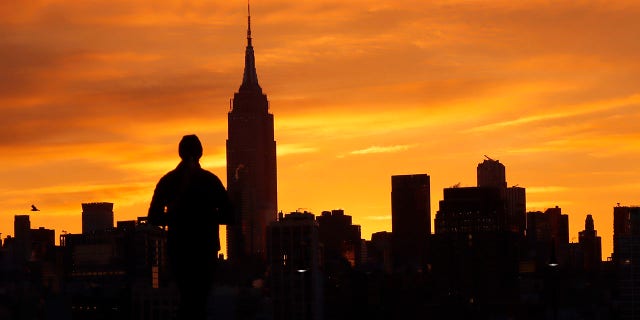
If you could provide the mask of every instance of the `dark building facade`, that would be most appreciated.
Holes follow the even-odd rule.
[[[17,263],[18,261],[22,262],[28,260],[30,254],[31,246],[30,230],[31,230],[30,215],[14,215],[14,230],[13,249],[14,259]]]
[[[481,188],[495,188],[500,190],[500,195],[503,199],[505,208],[505,214],[502,228],[508,229],[509,231],[516,232],[523,235],[526,228],[526,197],[525,188],[515,186],[511,187],[507,187],[506,174],[506,167],[498,161],[485,156],[487,159],[477,165],[477,186]]]
[[[585,220],[585,229],[579,232],[579,242],[583,257],[583,266],[584,270],[591,271],[598,270],[602,260],[602,256],[601,237],[597,236],[597,232],[594,227],[594,221],[592,215],[588,214]]]
[[[351,267],[359,266],[362,262],[361,229],[359,225],[353,225],[351,216],[344,214],[344,210],[339,209],[330,211],[324,211],[316,218],[319,228],[319,240],[323,247],[323,256],[325,261],[336,260],[343,260],[349,263]]]
[[[314,219],[314,215],[308,212],[293,212],[282,217],[277,221],[271,222],[267,228],[267,263],[270,269],[268,286],[271,294],[273,309],[273,319],[308,320],[323,320],[323,290],[321,278],[320,259],[320,249],[318,225]]]
[[[439,204],[439,209],[436,215],[435,222],[435,234],[458,233],[467,233],[497,231],[503,230],[503,226],[506,218],[505,205],[500,190],[492,187],[454,187],[452,188],[445,188],[443,192],[443,199]]]
[[[627,248],[626,244],[628,241],[629,237],[633,235],[631,228],[632,226],[631,220],[632,215],[636,212],[640,211],[640,207],[634,206],[622,206],[618,205],[613,208],[614,219],[613,232],[614,241],[613,254],[613,260],[619,263],[625,260],[624,256]]]
[[[547,208],[544,212],[538,211],[527,213],[527,231],[526,236],[528,247],[531,249],[530,254],[534,257],[537,269],[541,269],[550,264],[558,264],[562,269],[568,264],[569,246],[569,228],[568,215],[562,213],[561,207]]]
[[[103,232],[113,228],[114,222],[113,203],[105,202],[98,202],[94,203],[82,203],[82,232],[83,234],[95,232]]]
[[[477,169],[477,187],[486,187],[505,188],[507,187],[506,178],[506,169],[504,165],[497,160],[492,159],[487,157],[483,162],[478,164]]]
[[[524,233],[525,197],[523,188],[507,188],[504,165],[489,157],[477,166],[477,187],[462,187],[456,186],[444,189],[435,220],[435,233],[430,242],[430,250],[431,268],[437,303],[441,305],[453,304],[459,307],[458,312],[469,312],[478,318],[490,318],[498,315],[511,314],[507,306],[512,306],[517,300],[518,285],[517,281],[519,249]]]
[[[513,186],[505,189],[505,198],[507,226],[509,231],[517,233],[522,236],[524,236],[526,228],[526,190],[522,187]]]
[[[228,138],[226,143],[227,157],[227,187],[236,211],[236,224],[227,227],[227,251],[230,261],[239,261],[246,257],[257,257],[264,260],[265,248],[265,231],[268,224],[276,220],[277,210],[277,184],[276,143],[274,139],[274,117],[269,111],[269,103],[258,82],[249,18],[243,80],[238,92],[234,94],[231,110],[228,114]]]
[[[171,283],[169,266],[166,260],[166,230],[146,224],[146,216],[135,221],[126,221],[118,222],[117,227],[104,231],[79,234],[64,234],[60,236],[60,246],[64,256],[65,290],[69,300],[73,319],[153,319],[164,320],[172,319],[177,305],[177,292]]]
[[[640,288],[640,264],[638,257],[640,257],[640,207],[634,206],[618,206],[614,207],[614,244],[613,261],[616,267],[618,295],[619,305],[619,313],[620,319],[636,319],[640,313],[640,293],[637,288]]]
[[[394,268],[409,268],[415,270],[423,269],[426,264],[426,245],[431,232],[430,189],[430,176],[426,174],[412,174],[410,175],[395,175],[391,177],[392,190],[391,195],[392,219],[392,252]]]

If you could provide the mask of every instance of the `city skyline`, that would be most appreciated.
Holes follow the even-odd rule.
[[[431,210],[433,219],[444,187],[475,185],[475,166],[487,155],[505,164],[508,185],[526,187],[528,212],[558,206],[569,216],[570,241],[576,242],[587,214],[593,214],[596,229],[603,240],[603,260],[612,253],[613,206],[640,204],[636,190],[640,187],[638,124],[640,100],[635,20],[640,6],[630,1],[587,5],[531,1],[524,3],[443,1],[436,4],[376,1],[349,3],[322,1],[311,3],[262,1],[251,4],[256,66],[275,117],[275,139],[278,143],[278,211],[290,212],[302,207],[316,213],[341,207],[362,227],[364,239],[374,232],[391,229],[391,175],[427,173],[431,178]],[[246,2],[180,4],[159,1],[150,8],[142,2],[118,1],[84,3],[60,2],[6,3],[0,11],[2,36],[0,108],[2,162],[0,232],[12,235],[13,215],[28,214],[31,203],[42,210],[31,214],[32,225],[80,234],[81,202],[114,202],[115,220],[129,220],[146,214],[156,178],[178,163],[176,143],[183,134],[198,133],[204,144],[203,166],[217,174],[226,183],[225,144],[229,101],[241,80],[246,30]]]

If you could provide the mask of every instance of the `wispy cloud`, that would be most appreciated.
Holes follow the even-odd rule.
[[[555,193],[567,191],[568,189],[567,187],[559,186],[541,186],[539,187],[526,187],[526,192],[529,193]]]
[[[373,212],[382,212],[389,204],[387,175],[399,171],[432,172],[434,198],[447,181],[474,181],[474,156],[485,153],[501,153],[511,178],[528,187],[530,207],[566,206],[569,212],[609,212],[611,204],[635,202],[640,159],[640,93],[637,28],[640,3],[636,0],[619,0],[614,2],[484,1],[451,0],[420,2],[404,0],[307,1],[265,0],[252,6],[252,23],[258,73],[275,120],[279,168],[279,204],[285,208],[294,204],[322,208],[331,203],[353,208],[354,222],[364,218],[363,230],[388,229],[390,216],[368,216]],[[175,166],[177,139],[185,132],[200,134],[206,149],[202,165],[224,175],[226,127],[230,100],[241,82],[246,40],[246,2],[155,0],[153,5],[137,0],[51,1],[0,1],[0,75],[0,188],[3,192],[0,226],[12,226],[12,212],[32,203],[77,215],[80,202],[96,199],[116,202],[122,216],[133,217],[144,213],[150,190],[161,174]],[[57,219],[42,222],[45,227],[80,231],[79,219],[64,223]],[[588,197],[583,194],[587,185],[601,187]],[[603,230],[611,229],[608,220],[597,219]],[[571,221],[572,229],[584,221]],[[567,175],[581,178],[568,182]]]
[[[370,220],[391,220],[391,215],[378,215],[374,216],[366,216],[365,219]]]
[[[315,147],[308,146],[301,144],[279,144],[277,147],[277,151],[276,151],[278,156],[284,156],[293,154],[314,153],[318,151],[319,150]]]
[[[530,124],[536,122],[560,119],[574,117],[582,115],[604,111],[612,111],[618,108],[623,108],[632,105],[640,105],[640,94],[634,94],[629,96],[615,99],[611,99],[604,101],[599,101],[576,105],[566,106],[567,111],[555,112],[551,112],[523,117],[511,120],[498,122],[472,128],[467,131],[471,133],[496,130],[508,127],[519,126]]]
[[[391,146],[373,146],[363,149],[355,150],[348,153],[354,155],[374,154],[385,153],[393,153],[406,151],[413,147],[412,145],[395,145]]]
[[[570,201],[527,201],[527,210],[530,211],[544,211],[549,208],[553,208],[557,206],[561,208],[564,206],[568,206],[572,204],[572,202]]]

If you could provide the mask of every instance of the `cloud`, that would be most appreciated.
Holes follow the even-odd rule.
[[[364,217],[365,219],[372,220],[391,220],[391,215],[381,215],[379,216],[368,216]]]
[[[363,149],[351,151],[349,154],[356,155],[372,154],[385,153],[393,153],[406,151],[412,147],[411,145],[396,145],[392,146],[373,146]]]
[[[540,187],[526,187],[526,192],[529,193],[555,193],[568,191],[568,187],[558,186],[544,186]]]
[[[605,196],[583,199],[573,190],[583,184],[609,186],[613,178],[630,188],[636,184],[640,151],[638,141],[640,69],[637,18],[640,12],[638,1],[593,2],[505,1],[453,1],[419,2],[406,0],[305,1],[267,0],[252,5],[252,23],[258,73],[274,116],[279,155],[289,167],[280,166],[279,198],[305,206],[326,207],[319,200],[354,206],[361,200],[378,208],[387,207],[388,196],[371,198],[371,193],[388,188],[387,172],[423,172],[427,167],[436,181],[472,181],[473,163],[466,174],[460,168],[479,154],[502,154],[514,163],[521,185],[558,186],[557,180],[575,176],[567,190],[533,189],[531,205],[550,203],[553,192],[562,192],[561,203],[581,213],[596,207],[595,199],[616,203]],[[0,5],[0,112],[1,191],[16,190],[3,200],[3,212],[32,202],[34,191],[50,190],[45,199],[76,215],[81,201],[105,198],[145,204],[148,190],[162,172],[175,165],[175,147],[179,137],[186,132],[199,133],[210,150],[205,165],[222,172],[228,105],[241,80],[246,28],[246,3],[229,1],[112,1],[7,1]],[[359,157],[336,156],[385,153],[385,163],[359,161]],[[360,208],[352,212],[354,219],[369,216],[370,208]],[[300,191],[300,176],[307,178],[309,197]],[[388,227],[387,219],[378,224],[368,218],[371,226]],[[610,174],[599,174],[605,161]],[[141,213],[127,207],[129,217]],[[367,190],[363,195],[346,190]],[[69,198],[55,197],[58,190]]]
[[[547,112],[543,114],[533,115],[512,120],[504,121],[481,126],[470,129],[468,132],[490,131],[508,127],[529,125],[532,123],[563,119],[581,116],[587,114],[598,114],[605,111],[610,112],[614,112],[618,109],[628,108],[631,105],[636,106],[640,105],[640,94],[634,94],[629,96],[605,101],[598,101],[582,104],[570,106],[564,105],[563,108],[566,111],[552,112]]]
[[[549,208],[553,208],[557,206],[561,208],[572,205],[572,201],[558,201],[548,200],[546,201],[527,201],[527,211],[540,211],[544,212],[545,210]]]
[[[278,156],[285,156],[295,154],[299,154],[314,153],[318,151],[317,147],[305,146],[307,145],[299,144],[278,144],[276,150]]]

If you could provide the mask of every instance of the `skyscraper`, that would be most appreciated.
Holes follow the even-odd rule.
[[[21,263],[27,260],[29,256],[31,248],[30,229],[31,231],[30,216],[28,215],[14,215],[14,234],[15,238],[14,247],[15,261]]]
[[[583,266],[585,270],[591,271],[599,268],[602,259],[601,254],[602,253],[601,246],[601,237],[597,236],[597,232],[594,227],[594,221],[592,215],[588,214],[585,220],[585,229],[579,232],[579,243],[584,256],[583,261]]]
[[[461,187],[457,185],[443,189],[443,198],[439,203],[434,222],[435,230],[430,242],[430,258],[432,262],[432,272],[437,275],[434,284],[438,291],[445,293],[444,299],[462,299],[459,301],[469,301],[480,310],[500,309],[513,302],[517,292],[518,250],[522,235],[515,223],[513,229],[510,220],[510,212],[524,214],[524,188],[506,188],[505,167],[499,161],[488,158],[477,166],[477,187]]]
[[[82,203],[82,232],[83,234],[99,232],[103,232],[114,227],[114,222],[113,203],[103,202],[98,202],[94,203]]]
[[[523,236],[526,228],[526,193],[524,188],[515,186],[511,187],[507,187],[506,176],[506,168],[499,160],[495,160],[485,156],[487,159],[477,165],[477,186],[480,188],[493,188],[498,189],[505,205],[505,211],[504,220],[500,221],[501,227],[505,229]]]
[[[568,259],[569,231],[569,222],[567,214],[562,214],[561,208],[557,206],[556,207],[547,209],[543,212],[539,211],[531,212],[527,212],[527,226],[526,235],[529,247],[533,249],[538,269],[551,263],[559,263],[561,267],[565,267]]]
[[[274,139],[274,123],[273,116],[269,111],[269,103],[259,84],[255,64],[254,50],[252,44],[250,17],[249,13],[248,18],[247,41],[243,81],[238,91],[234,94],[231,110],[228,114],[227,167],[227,189],[235,208],[236,224],[227,227],[227,252],[230,260],[237,261],[250,256],[264,259],[265,247],[265,231],[268,224],[276,220],[277,210],[277,188],[276,143]]]
[[[505,188],[507,187],[506,178],[506,173],[505,166],[497,160],[492,159],[486,156],[486,158],[483,162],[478,164],[477,169],[477,187],[486,187]]]
[[[344,210],[340,209],[329,211],[324,211],[316,218],[319,228],[319,240],[323,246],[324,254],[323,261],[329,261],[345,259],[353,267],[360,265],[362,261],[361,256],[362,252],[361,243],[361,229],[359,225],[352,224],[352,217],[344,214]]]
[[[299,319],[318,320],[323,318],[323,286],[321,280],[319,229],[318,224],[314,219],[314,214],[306,212],[294,212],[283,216],[277,221],[271,222],[267,228],[267,264],[269,268],[269,288],[272,301],[274,319],[290,320]]]
[[[430,176],[426,174],[413,174],[411,175],[396,175],[392,176],[391,206],[392,206],[392,251],[394,266],[398,268],[404,268],[419,269],[426,264],[425,257],[426,243],[431,231],[430,192]]]
[[[613,258],[616,269],[617,285],[619,305],[619,319],[636,319],[640,313],[640,295],[637,288],[640,288],[640,263],[637,258],[640,256],[640,206],[621,206],[619,205],[614,208],[614,247]]]

